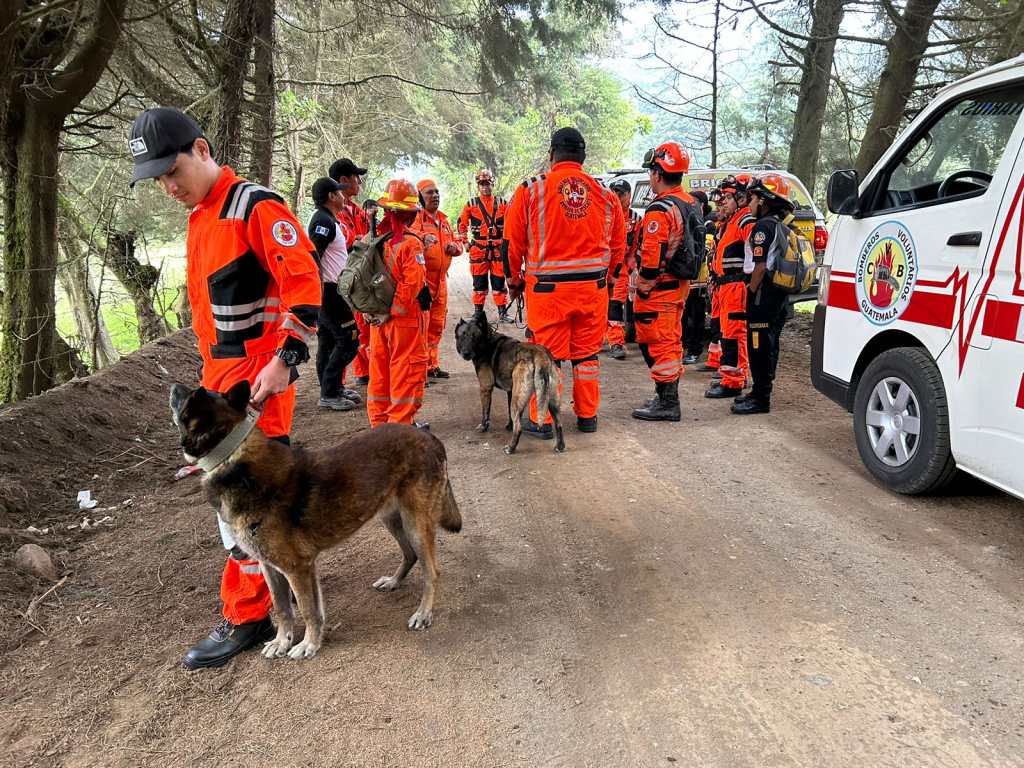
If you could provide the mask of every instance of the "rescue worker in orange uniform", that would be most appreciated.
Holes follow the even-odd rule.
[[[424,308],[421,304],[426,275],[423,243],[412,228],[420,208],[419,197],[413,184],[403,178],[388,182],[384,196],[377,201],[385,213],[377,227],[378,235],[391,234],[384,246],[385,264],[395,284],[394,299],[388,315],[367,315],[366,319],[371,328],[370,353],[370,380],[367,391],[367,409],[371,428],[386,423],[412,424],[421,404],[426,380],[427,354],[424,339]]]
[[[308,346],[314,335],[320,300],[320,279],[312,245],[298,221],[278,194],[241,178],[214,160],[209,142],[192,119],[176,109],[156,108],[139,114],[132,126],[129,145],[135,166],[130,185],[147,178],[156,179],[166,193],[190,209],[187,238],[187,286],[202,365],[201,386],[222,394],[243,380],[250,382],[252,402],[263,408],[256,424],[271,438],[288,444],[295,399],[295,367],[309,359]],[[223,522],[221,535],[229,556],[221,580],[223,619],[208,636],[189,650],[181,663],[191,669],[220,666],[239,653],[271,637],[273,629],[268,616],[273,601],[256,560],[237,546]]]
[[[651,189],[655,194],[643,217],[636,299],[634,307],[637,341],[655,383],[656,395],[646,405],[633,411],[633,417],[641,420],[678,422],[681,418],[678,385],[682,372],[681,318],[689,290],[689,281],[680,279],[667,272],[666,265],[685,235],[682,215],[673,198],[696,208],[696,201],[681,189],[682,175],[689,171],[690,159],[688,151],[678,143],[669,141],[646,153],[642,167],[648,169]]]
[[[746,303],[746,283],[743,271],[744,245],[755,221],[747,205],[746,186],[730,175],[720,183],[718,189],[718,203],[719,223],[713,267],[716,274],[716,288],[721,336],[720,381],[712,384],[705,392],[705,397],[715,399],[735,397],[742,392],[747,383],[747,358],[746,341],[747,331],[745,319]]]
[[[609,301],[607,339],[609,347],[608,356],[617,360],[626,359],[625,338],[625,309],[629,296],[631,280],[635,280],[636,266],[636,253],[640,238],[640,229],[642,217],[630,208],[632,193],[630,183],[624,179],[615,179],[607,186],[617,196],[626,219],[626,249],[624,259],[616,274],[610,274],[610,297]]]
[[[370,217],[356,201],[356,197],[362,188],[362,178],[367,172],[367,168],[360,167],[348,158],[341,158],[332,163],[327,175],[341,186],[345,204],[338,218],[342,223],[347,235],[347,250],[351,251],[355,242],[369,233],[371,229]],[[367,384],[369,376],[369,349],[370,331],[361,313],[356,313],[356,321],[359,332],[359,349],[351,367],[359,384]],[[359,395],[353,390],[343,387],[342,393],[345,398],[360,402],[351,395]]]
[[[621,205],[616,196],[583,170],[582,164],[586,157],[584,137],[574,128],[560,128],[552,134],[549,156],[550,171],[523,182],[516,190],[509,207],[505,231],[504,261],[514,299],[524,292],[534,342],[545,346],[557,361],[571,360],[573,375],[573,407],[580,432],[596,432],[600,394],[600,369],[598,355],[607,327],[607,281],[609,272],[616,272],[625,256],[626,234]],[[536,437],[549,438],[552,432],[551,424],[538,425],[535,399],[531,404],[531,421],[523,430]]]
[[[439,210],[440,194],[435,181],[426,178],[417,183],[421,207],[412,228],[422,239],[424,246],[426,281],[432,300],[426,323],[426,342],[429,360],[427,374],[429,378],[448,379],[451,375],[439,366],[439,346],[446,322],[447,308],[447,275],[452,259],[462,253],[462,247],[446,215]]]
[[[473,302],[476,314],[483,315],[489,286],[499,315],[499,321],[508,323],[515,322],[508,314],[508,294],[501,256],[501,248],[508,205],[505,200],[493,195],[494,177],[490,170],[482,169],[475,175],[479,196],[469,200],[460,215],[457,225],[460,237],[468,248],[473,285]]]

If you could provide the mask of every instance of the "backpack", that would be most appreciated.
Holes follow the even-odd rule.
[[[689,202],[673,196],[667,198],[679,211],[683,224],[683,235],[676,249],[667,259],[664,271],[681,280],[696,280],[699,276],[706,256],[706,233],[704,220],[699,214],[695,206]],[[660,202],[655,200],[652,206]]]
[[[353,311],[379,315],[386,315],[390,313],[395,293],[395,285],[384,259],[384,243],[392,236],[389,234],[376,236],[368,235],[356,241],[348,254],[348,260],[338,279],[337,288],[338,292]]]
[[[780,222],[780,232],[784,231],[787,236],[785,251],[779,253],[776,257],[771,276],[772,283],[778,288],[789,294],[796,294],[808,291],[813,284],[817,271],[815,252],[810,242],[787,224],[793,219],[789,216],[785,222]]]

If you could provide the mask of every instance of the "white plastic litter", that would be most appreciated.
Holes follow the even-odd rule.
[[[96,507],[99,501],[92,499],[91,490],[80,490],[77,496],[78,505],[80,510],[90,510]]]

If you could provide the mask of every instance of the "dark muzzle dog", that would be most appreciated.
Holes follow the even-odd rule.
[[[555,452],[566,450],[559,415],[560,406],[559,373],[554,358],[544,346],[522,342],[494,331],[484,317],[460,320],[455,329],[456,347],[460,356],[473,362],[479,382],[482,411],[481,423],[476,428],[483,433],[490,429],[490,415],[493,391],[495,386],[508,394],[509,422],[505,429],[512,429],[512,438],[504,450],[508,455],[515,452],[522,432],[521,419],[533,395],[537,396],[539,419],[547,412],[552,416],[556,437]]]
[[[418,560],[422,562],[426,582],[419,606],[408,622],[409,629],[424,629],[431,625],[438,574],[435,552],[437,527],[458,533],[462,520],[447,475],[446,453],[443,444],[429,433],[404,425],[387,424],[358,435],[336,447],[318,451],[295,450],[267,438],[255,424],[255,414],[248,411],[250,385],[243,381],[223,396],[201,388],[193,390],[177,383],[171,388],[170,405],[186,456],[207,471],[202,487],[242,549],[259,561],[273,598],[273,618],[278,633],[262,652],[269,658],[287,655],[295,659],[313,657],[323,642],[325,618],[316,560],[318,554],[341,543],[377,515],[401,547],[404,560],[393,575],[379,578],[372,586],[381,591],[395,590]],[[293,646],[292,593],[307,627],[302,641]]]

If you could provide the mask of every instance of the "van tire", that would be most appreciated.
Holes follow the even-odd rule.
[[[949,484],[958,471],[951,452],[948,404],[941,374],[931,357],[923,349],[912,347],[898,347],[884,352],[871,361],[858,380],[854,403],[854,428],[856,444],[863,462],[872,475],[893,491],[911,495],[937,492]],[[886,379],[900,381],[908,386],[919,413],[920,430],[916,440],[916,448],[908,460],[900,466],[891,466],[877,456],[869,435],[868,412],[876,387]]]

